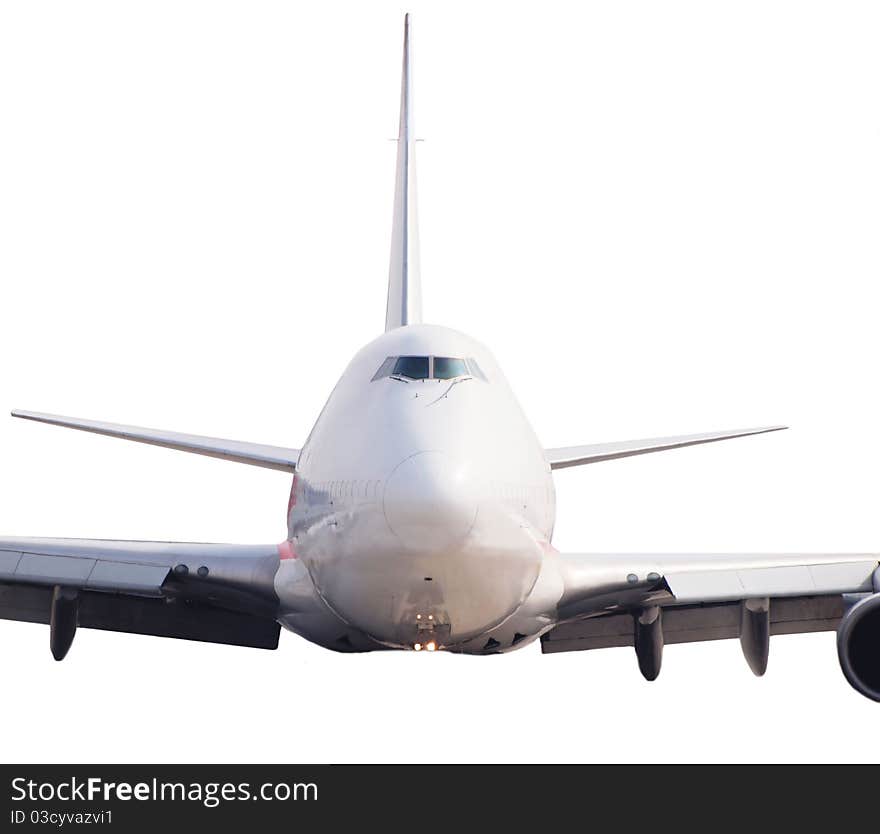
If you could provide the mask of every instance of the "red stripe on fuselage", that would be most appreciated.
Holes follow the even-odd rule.
[[[298,558],[293,547],[293,543],[288,540],[281,543],[277,546],[280,560],[294,559]]]

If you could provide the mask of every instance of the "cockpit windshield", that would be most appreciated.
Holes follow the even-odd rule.
[[[486,382],[486,377],[474,359],[436,356],[398,356],[387,358],[373,377],[373,381],[387,377],[405,381],[434,379],[443,380],[476,378]]]
[[[440,379],[452,379],[457,377],[470,375],[466,361],[460,358],[440,357],[434,357],[433,362],[433,378]]]
[[[402,356],[397,359],[393,369],[393,375],[401,376],[410,379],[428,379],[430,376],[430,366],[429,357],[415,356]]]

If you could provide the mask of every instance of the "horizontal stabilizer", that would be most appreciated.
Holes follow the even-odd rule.
[[[554,448],[545,450],[545,455],[552,469],[557,469],[673,449],[764,433],[785,430],[785,426],[767,427],[648,439],[635,440],[580,446]]]
[[[16,410],[12,412],[12,416],[35,421],[192,453],[288,472],[294,471],[300,450],[196,435],[47,414]]]

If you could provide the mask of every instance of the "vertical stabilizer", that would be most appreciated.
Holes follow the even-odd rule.
[[[411,50],[411,21],[408,13],[405,17],[399,129],[397,143],[396,179],[386,319],[386,331],[402,326],[421,322],[421,297],[417,213],[415,157],[415,140],[413,124]]]

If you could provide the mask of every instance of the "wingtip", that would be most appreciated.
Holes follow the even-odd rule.
[[[17,409],[13,409],[10,413],[12,417],[24,419],[28,420],[47,421],[47,418],[53,418],[57,415],[48,414],[26,410]]]
[[[789,426],[783,425],[776,425],[774,426],[760,427],[745,431],[743,435],[754,435],[781,431],[789,429]]]

